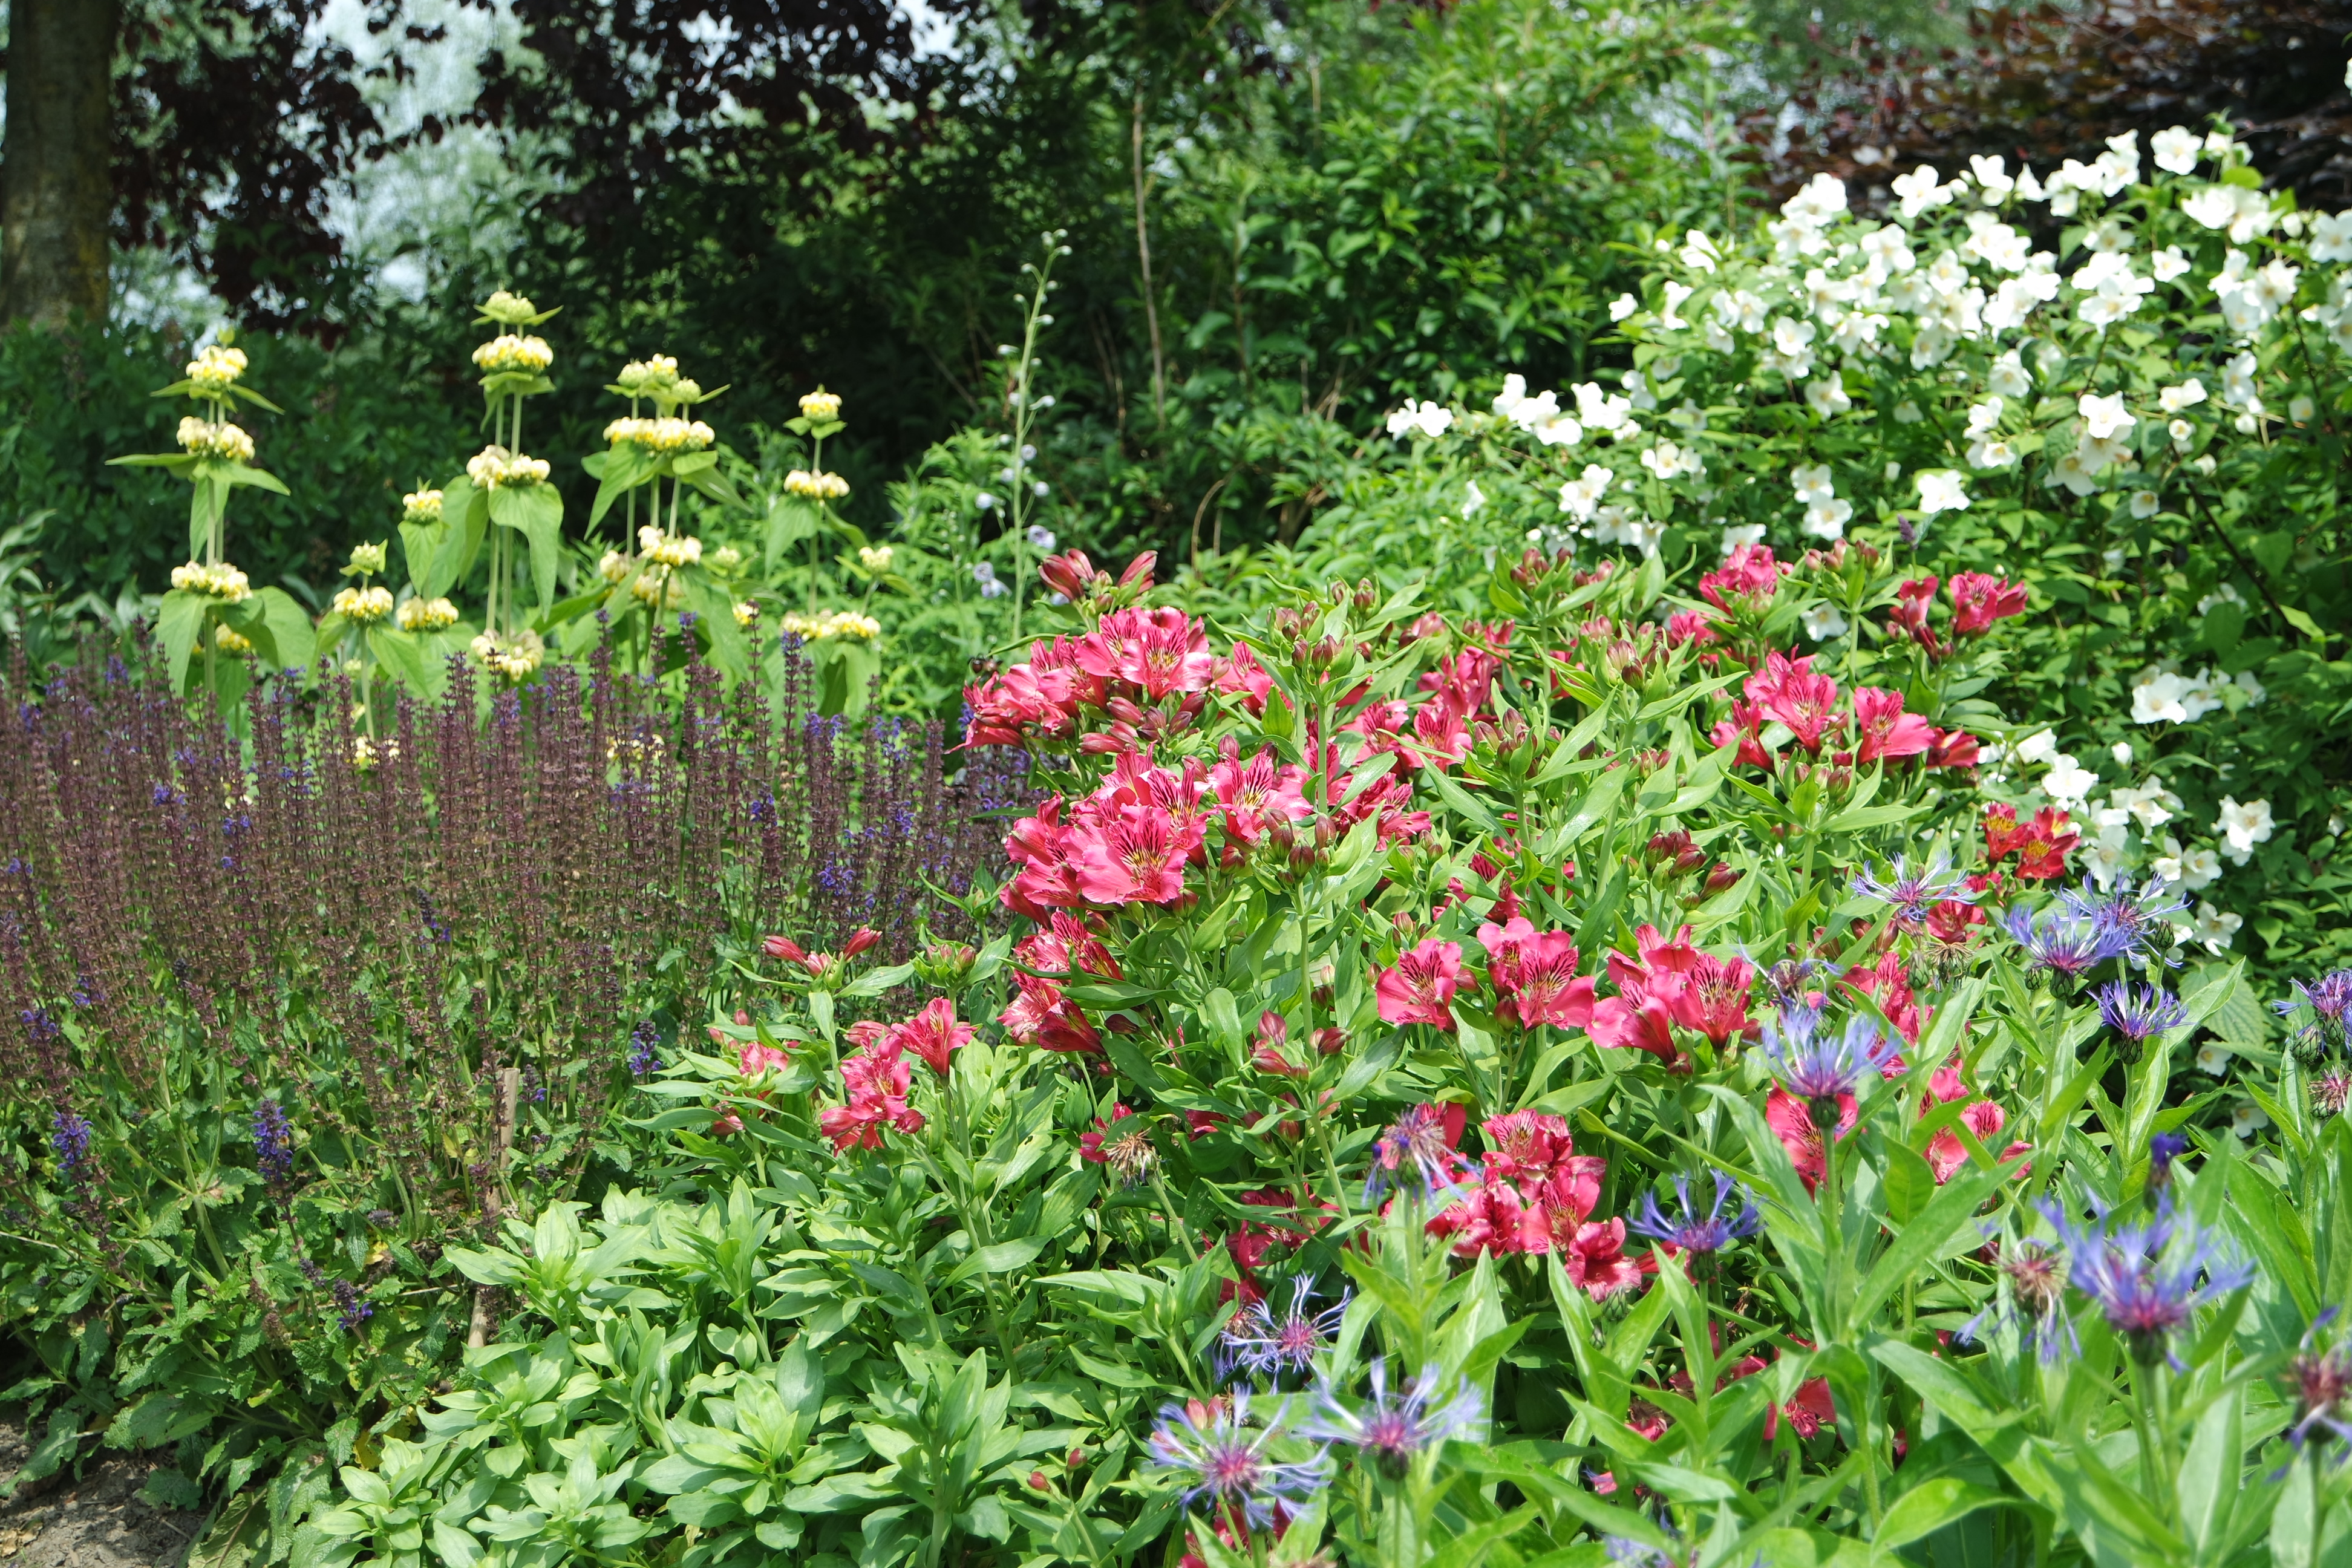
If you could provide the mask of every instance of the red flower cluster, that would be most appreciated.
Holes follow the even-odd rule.
[[[1778,563],[1769,545],[1750,542],[1735,547],[1721,567],[1701,576],[1698,592],[1714,606],[1727,613],[1761,610],[1770,601],[1780,579],[1796,570],[1793,563]]]
[[[1100,1037],[1082,1008],[1066,997],[1059,982],[1079,973],[1115,981],[1125,977],[1101,939],[1077,916],[1055,910],[1046,916],[1047,929],[1033,933],[1014,948],[1016,996],[997,1018],[1015,1041],[1051,1051],[1090,1054],[1101,1052]]]
[[[852,1026],[846,1036],[860,1049],[843,1061],[841,1069],[848,1103],[825,1110],[819,1117],[820,1131],[833,1141],[838,1153],[855,1147],[881,1150],[885,1127],[910,1133],[921,1130],[926,1119],[908,1102],[912,1075],[895,1030],[871,1020]]]
[[[1596,1001],[1587,1032],[1597,1044],[1610,1048],[1641,1048],[1672,1067],[1682,1059],[1669,1027],[1676,1024],[1702,1034],[1718,1047],[1736,1036],[1751,1037],[1760,1030],[1747,1012],[1754,970],[1744,959],[1720,959],[1699,950],[1690,942],[1691,927],[1683,926],[1671,940],[1646,923],[1636,931],[1638,960],[1613,952],[1607,956],[1608,975],[1619,994]]]
[[[2019,857],[2018,876],[2029,879],[2054,879],[2067,875],[2066,857],[2080,842],[2080,833],[2071,827],[2068,814],[2055,807],[2044,807],[2024,825],[2019,824],[2015,806],[2004,803],[1987,805],[1982,825],[1987,845],[1988,866],[1998,866],[2013,853]]]
[[[1995,621],[2024,613],[2028,590],[2023,583],[2010,583],[1993,574],[1968,572],[1955,574],[1948,587],[1954,613],[1949,630],[1954,639],[1985,635]],[[1889,617],[1893,630],[1916,641],[1933,658],[1942,658],[1948,650],[1929,622],[1939,579],[1931,574],[1902,583]]]
[[[772,934],[764,938],[761,948],[767,955],[801,966],[814,981],[822,982],[840,965],[870,949],[879,941],[880,933],[873,928],[864,927],[854,932],[837,955],[827,952],[804,950],[798,943],[782,934]]]
[[[1499,1254],[1559,1254],[1570,1279],[1598,1301],[1639,1286],[1643,1273],[1656,1267],[1648,1258],[1638,1263],[1624,1253],[1625,1227],[1622,1220],[1591,1221],[1607,1163],[1598,1157],[1575,1154],[1565,1119],[1526,1110],[1490,1119],[1481,1124],[1488,1156],[1479,1181],[1465,1197],[1428,1222],[1430,1235],[1454,1238],[1454,1252],[1467,1258],[1486,1250]]]
[[[1959,1117],[1980,1144],[1990,1145],[2007,1122],[2003,1107],[1990,1099],[1974,1099],[1961,1074],[1958,1052],[1931,1076],[1925,1110],[1957,1100],[1967,1100]],[[1931,1138],[1926,1155],[1937,1184],[1944,1184],[1969,1160],[1966,1146],[1953,1130],[1945,1127]],[[1998,1157],[2004,1162],[2030,1152],[2030,1144],[2012,1141]],[[2018,1174],[2023,1175],[2030,1167],[2021,1167]]]
[[[1739,763],[1770,769],[1779,758],[1762,743],[1761,731],[1768,721],[1782,724],[1810,755],[1830,747],[1832,763],[1844,767],[1918,756],[1924,767],[1970,767],[1978,762],[1978,742],[1963,731],[1939,730],[1922,716],[1906,712],[1900,693],[1874,688],[1856,689],[1843,708],[1834,681],[1812,669],[1812,655],[1791,658],[1777,650],[1768,652],[1762,668],[1746,678],[1743,700],[1733,701],[1730,716],[1716,723],[1710,737],[1718,747],[1738,740]]]
[[[971,715],[966,744],[1024,746],[1076,741],[1084,752],[1109,752],[1128,750],[1187,728],[1202,713],[1211,690],[1238,695],[1252,712],[1262,712],[1272,682],[1245,643],[1221,658],[1209,652],[1205,626],[1174,608],[1128,607],[1109,612],[1086,635],[1033,644],[1029,660],[965,691]]]

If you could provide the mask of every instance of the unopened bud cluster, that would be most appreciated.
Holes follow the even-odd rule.
[[[798,401],[803,416],[815,422],[831,422],[838,419],[843,401],[839,395],[820,390],[803,395]]]
[[[436,489],[426,489],[404,495],[403,499],[403,522],[410,524],[427,524],[440,521],[442,514],[443,491]]]

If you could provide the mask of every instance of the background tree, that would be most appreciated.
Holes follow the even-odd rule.
[[[105,316],[108,290],[108,224],[112,205],[108,157],[111,69],[118,26],[115,0],[15,0],[10,16],[5,172],[0,177],[0,312],[7,319],[57,327],[77,315],[93,322]]]

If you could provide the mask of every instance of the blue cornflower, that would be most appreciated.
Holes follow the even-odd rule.
[[[2332,1438],[2346,1447],[2338,1463],[2352,1456],[2352,1346],[2341,1339],[2316,1350],[2313,1342],[2339,1315],[2336,1306],[2325,1309],[2309,1328],[2288,1368],[2297,1399],[2297,1418],[2283,1434],[2299,1453]]]
[[[2172,1359],[2168,1341],[2199,1307],[2251,1281],[2252,1268],[2223,1254],[2217,1238],[2178,1216],[2168,1195],[2149,1219],[2138,1224],[2113,1224],[2103,1205],[2096,1207],[2091,1224],[2076,1226],[2055,1203],[2045,1201],[2041,1210],[2062,1237],[2071,1258],[2069,1281],[2092,1299],[2142,1364]]]
[[[274,1099],[263,1099],[256,1108],[251,1124],[256,1149],[256,1169],[272,1187],[282,1184],[292,1173],[293,1156],[290,1125],[282,1109]]]
[[[2048,1365],[2080,1349],[2071,1322],[2062,1310],[2067,1263],[2062,1251],[2041,1241],[2030,1238],[1995,1243],[1995,1258],[2002,1289],[2000,1296],[1958,1331],[1958,1338],[1966,1342],[1981,1343],[1986,1330],[2005,1324],[2016,1327],[2025,1343],[2034,1348],[2042,1363]]]
[[[1806,1102],[1816,1128],[1835,1128],[1839,1123],[1843,1097],[1856,1093],[1869,1077],[1879,1075],[1899,1052],[1899,1042],[1884,1035],[1874,1021],[1860,1014],[1849,1019],[1842,1034],[1832,1041],[1822,1038],[1821,1012],[1813,1008],[1791,1005],[1763,1024],[1764,1052],[1769,1068],[1789,1094]]]
[[[2347,1014],[2352,1014],[2352,969],[2336,969],[2311,982],[2294,981],[2295,997],[2272,1005],[2274,1012],[2286,1017],[2307,1006],[2313,1021],[2296,1031],[2293,1040],[2297,1057],[2306,1062],[2315,1061],[2330,1047],[2341,1047],[2347,1043]]]
[[[1703,1216],[1691,1202],[1688,1178],[1677,1175],[1674,1180],[1678,1200],[1678,1213],[1670,1217],[1660,1209],[1654,1193],[1644,1193],[1642,1212],[1629,1228],[1684,1251],[1703,1255],[1719,1252],[1736,1239],[1754,1234],[1761,1219],[1743,1187],[1741,1209],[1726,1218],[1721,1212],[1735,1184],[1727,1174],[1716,1173],[1716,1193],[1713,1204]]]
[[[92,1130],[90,1121],[69,1110],[61,1110],[53,1114],[51,1144],[59,1160],[61,1170],[70,1175],[88,1159]]]
[[[1333,1304],[1316,1313],[1308,1310],[1316,1282],[1311,1276],[1299,1276],[1294,1282],[1293,1299],[1286,1314],[1277,1320],[1264,1300],[1245,1304],[1226,1326],[1218,1354],[1228,1373],[1243,1369],[1263,1376],[1278,1377],[1285,1372],[1304,1373],[1339,1327],[1350,1298],[1344,1290]]]
[[[1906,856],[1896,855],[1883,882],[1865,870],[1854,873],[1850,889],[1855,896],[1871,898],[1888,904],[1896,921],[1913,925],[1924,921],[1932,906],[1942,901],[1973,902],[1978,894],[1969,889],[1966,876],[1952,874],[1949,859],[1939,857],[1931,867],[1914,873],[1907,868]]]
[[[1318,1390],[1313,1415],[1300,1426],[1302,1435],[1318,1441],[1350,1446],[1391,1479],[1402,1479],[1416,1456],[1475,1426],[1484,1415],[1484,1402],[1475,1388],[1463,1381],[1444,1402],[1432,1407],[1443,1376],[1436,1363],[1426,1365],[1413,1384],[1392,1394],[1387,1389],[1384,1360],[1374,1359],[1370,1368],[1370,1397],[1367,1403],[1355,1404],[1327,1384]]]
[[[2138,1061],[2148,1041],[2156,1035],[2182,1026],[2187,1021],[2184,1007],[2174,994],[2152,986],[2143,990],[2120,980],[2101,987],[2094,994],[2104,1023],[2119,1037],[2116,1055],[2127,1066]]]
[[[1250,1392],[1245,1390],[1211,1401],[1165,1405],[1149,1443],[1155,1465],[1181,1472],[1191,1483],[1181,1496],[1187,1508],[1205,1497],[1216,1508],[1239,1512],[1257,1528],[1270,1524],[1277,1504],[1299,1502],[1328,1481],[1328,1460],[1320,1454],[1304,1463],[1276,1461],[1265,1451],[1281,1428],[1272,1423],[1253,1430],[1249,1426]]]
[[[2040,921],[2023,906],[2013,907],[2003,919],[2006,931],[2025,952],[2034,971],[2046,975],[2065,994],[2100,963],[2123,955],[2130,950],[2131,941],[2122,931],[2063,909],[2047,910]]]
[[[2079,919],[2090,921],[2123,942],[2123,955],[2135,952],[2177,964],[2178,961],[2164,958],[2174,943],[2170,917],[2189,910],[2189,902],[2160,877],[2152,877],[2136,891],[2130,879],[2122,879],[2105,894],[2094,894],[2089,886],[2061,892],[2061,902],[2069,913]]]
[[[1453,1147],[1459,1134],[1460,1122],[1450,1125],[1444,1109],[1425,1102],[1407,1110],[1376,1142],[1364,1191],[1364,1201],[1369,1206],[1391,1187],[1402,1187],[1408,1171],[1416,1181],[1420,1195],[1432,1201],[1454,1185],[1464,1163]]]

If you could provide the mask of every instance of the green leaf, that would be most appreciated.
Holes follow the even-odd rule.
[[[2011,1166],[1978,1167],[1972,1163],[1954,1174],[1913,1222],[1906,1226],[1867,1274],[1846,1314],[1845,1321],[1855,1326],[1868,1323],[1881,1304],[1892,1297],[1906,1279],[1917,1278],[1930,1263],[1948,1255],[1956,1237],[1976,1237],[1978,1209],[2011,1173]]]
[[[1979,1509],[2012,1501],[2000,1493],[1949,1476],[1932,1478],[1906,1493],[1890,1506],[1871,1542],[1874,1558],[1892,1557],[1897,1549],[1916,1541]]]
[[[437,696],[422,647],[411,635],[392,627],[372,626],[365,635],[368,647],[376,662],[418,697],[430,700]]]
[[[544,484],[492,489],[488,494],[488,513],[493,521],[524,534],[530,547],[533,579],[539,607],[542,614],[551,606],[561,559],[562,505],[561,494],[553,486]]]
[[[166,593],[163,597],[158,618],[158,635],[163,645],[171,675],[171,689],[176,693],[184,690],[186,670],[193,651],[205,629],[207,610],[214,602],[205,596],[176,589]]]
[[[266,629],[267,641],[256,638],[257,648],[280,669],[309,666],[316,657],[314,628],[307,611],[284,590],[272,586],[260,589],[254,597],[259,607],[258,620]]]

